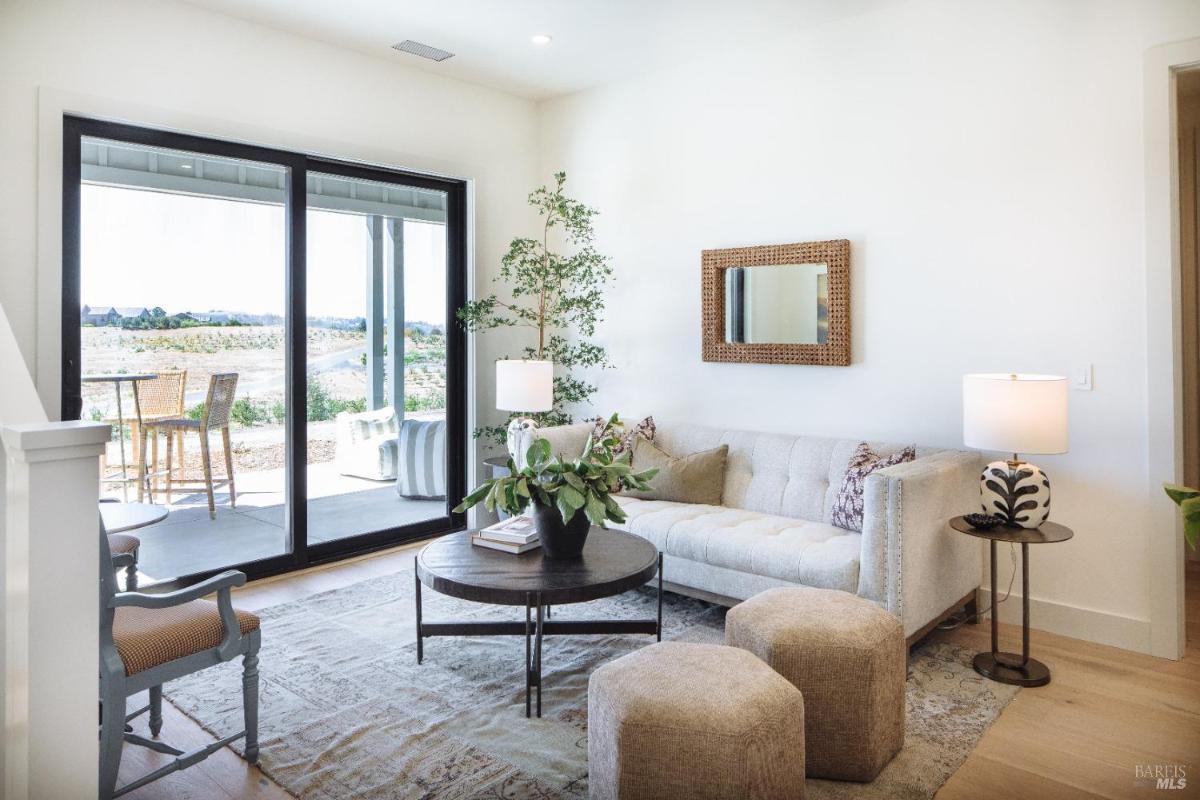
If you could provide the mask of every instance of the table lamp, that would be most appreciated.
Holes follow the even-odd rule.
[[[553,406],[553,363],[546,360],[504,359],[496,361],[496,407],[500,410],[527,413],[550,411]],[[521,416],[511,419],[506,432],[506,445],[510,455],[519,468],[523,466],[522,461],[525,452],[533,441],[533,432],[537,426],[536,420]]]
[[[1031,529],[1038,528],[1049,516],[1051,495],[1049,480],[1040,468],[1021,460],[1019,454],[1060,454],[1068,451],[1067,381],[1064,376],[1012,374],[968,374],[963,378],[963,439],[966,446],[979,449],[1012,453],[1012,459],[994,461],[986,465],[980,478],[980,496],[983,513],[1001,517],[1007,524]]]

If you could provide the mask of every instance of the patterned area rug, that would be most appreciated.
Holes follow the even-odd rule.
[[[264,610],[262,620],[260,743],[262,769],[296,797],[310,798],[587,798],[587,679],[593,668],[653,641],[646,636],[547,637],[544,653],[543,718],[524,718],[523,637],[434,638],[426,640],[424,665],[415,664],[413,578],[411,570]],[[923,647],[910,660],[906,745],[901,753],[871,785],[808,780],[808,798],[930,798],[959,766],[1018,689],[984,680],[970,668],[971,653],[944,643]],[[240,661],[168,684],[165,691],[175,704],[211,732],[241,730]],[[725,609],[668,593],[664,605],[664,639],[722,643]],[[562,618],[653,616],[655,592],[645,589],[614,598],[561,608]],[[523,618],[523,609],[495,608],[458,600],[423,591],[425,620]]]

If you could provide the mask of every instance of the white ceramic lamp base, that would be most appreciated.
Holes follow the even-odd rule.
[[[1038,466],[1023,462],[1000,461],[989,462],[983,470],[980,480],[980,499],[983,513],[998,516],[1009,524],[1029,529],[1038,528],[1049,516],[1051,493],[1049,480]]]
[[[513,460],[518,470],[525,466],[525,455],[529,448],[535,440],[538,423],[533,419],[526,417],[515,417],[510,421],[506,433],[506,445],[509,455]]]

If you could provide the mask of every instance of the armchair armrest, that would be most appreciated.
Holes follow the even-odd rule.
[[[125,552],[127,553],[117,553],[111,555],[111,561],[113,568],[117,570],[134,566],[136,562],[133,553]]]
[[[113,609],[125,606],[152,609],[165,609],[198,600],[216,591],[218,608],[223,628],[223,637],[219,649],[223,658],[234,648],[241,635],[241,629],[233,609],[231,592],[232,588],[243,586],[247,581],[245,573],[234,570],[228,570],[191,586],[176,591],[159,594],[150,594],[138,592],[124,592],[115,594],[108,603]]]
[[[858,594],[878,602],[903,620],[906,636],[914,634],[980,585],[982,565],[981,545],[977,540],[952,532],[947,523],[951,517],[973,510],[977,505],[980,458],[975,452],[941,451],[912,461],[886,468],[869,475],[864,486],[864,522]]]

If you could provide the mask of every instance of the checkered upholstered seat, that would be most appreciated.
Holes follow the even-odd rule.
[[[217,604],[206,600],[196,600],[180,605],[162,609],[149,609],[130,606],[116,609],[113,624],[113,639],[129,676],[180,658],[219,646],[224,634]],[[234,609],[243,636],[260,628],[260,619],[252,613]]]
[[[112,553],[129,553],[137,551],[140,546],[140,541],[137,537],[125,534],[117,534],[108,534],[109,547]]]

